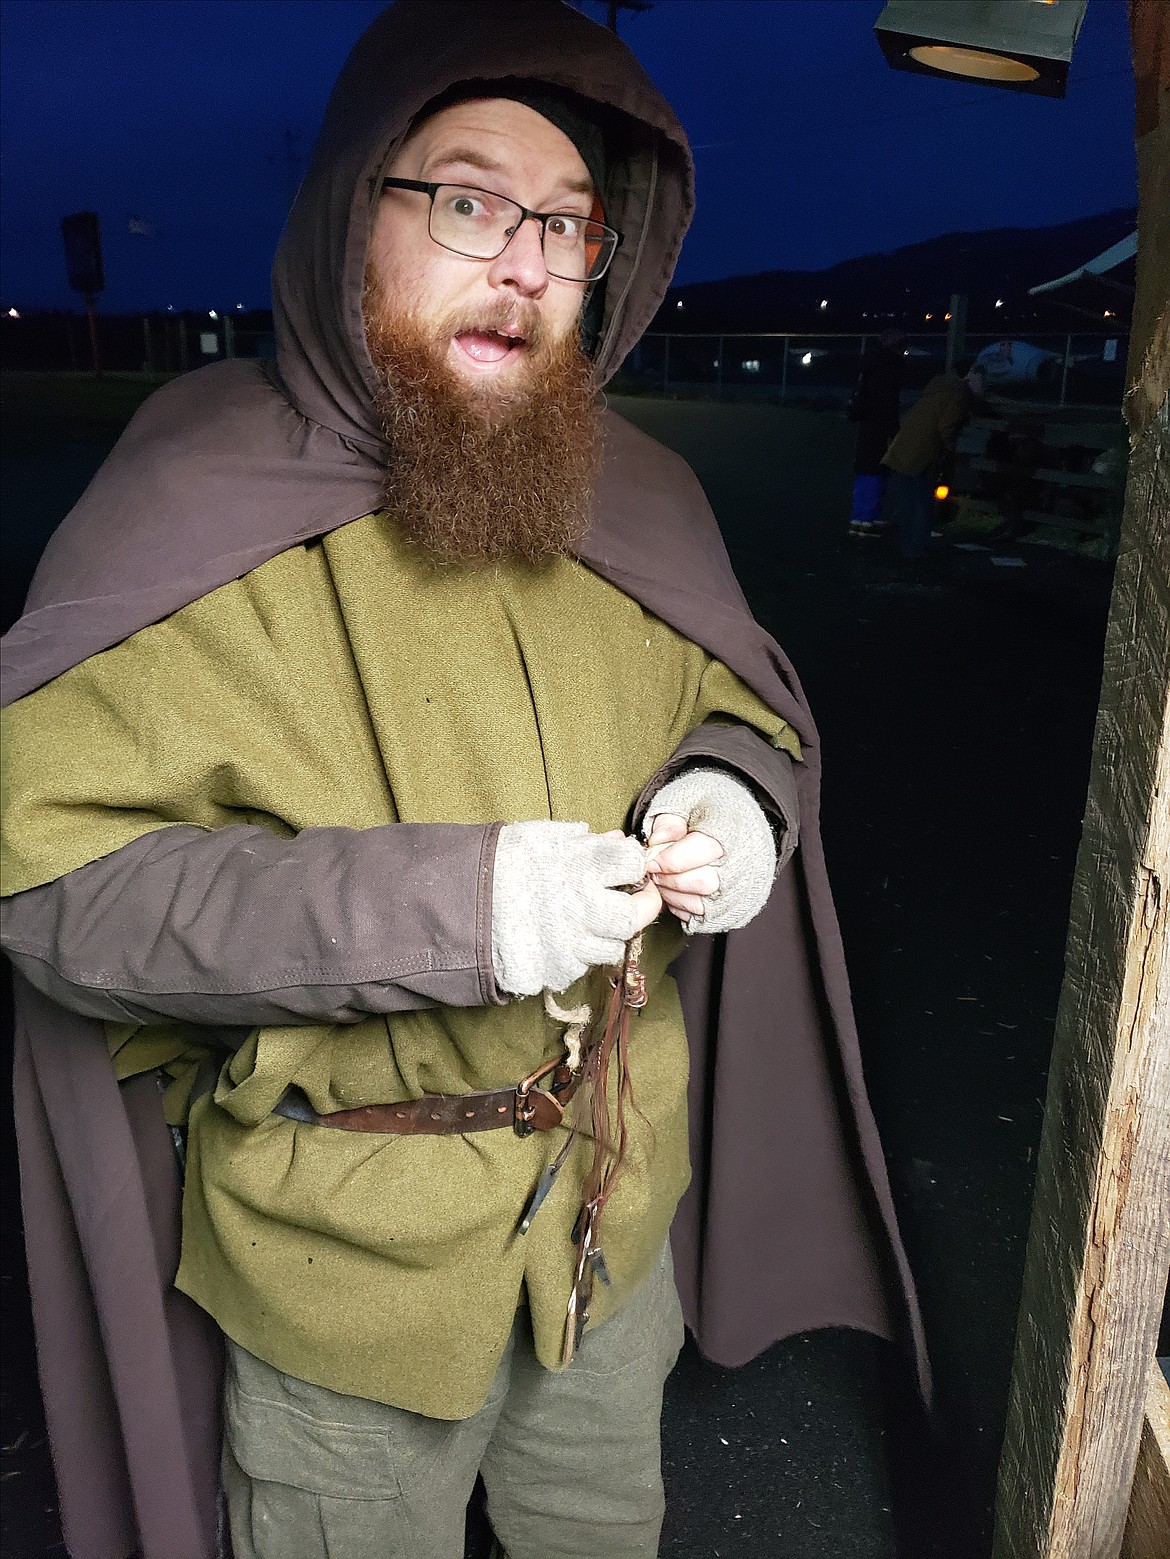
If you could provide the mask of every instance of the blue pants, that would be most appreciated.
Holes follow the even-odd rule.
[[[874,523],[879,521],[883,496],[886,485],[886,476],[882,474],[858,474],[854,476],[850,522]]]
[[[886,494],[888,510],[894,528],[899,556],[905,561],[914,561],[923,557],[927,550],[934,517],[934,482],[932,474],[908,475],[893,471],[889,474]]]

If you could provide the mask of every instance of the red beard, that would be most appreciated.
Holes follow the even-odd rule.
[[[368,274],[363,300],[368,350],[380,384],[375,403],[389,447],[383,502],[405,536],[438,564],[479,563],[518,558],[532,564],[570,553],[587,529],[602,445],[601,413],[591,367],[575,332],[554,340],[534,305],[506,300],[448,317],[431,328],[388,304],[375,279]],[[520,326],[525,359],[509,370],[509,385],[468,385],[446,360],[452,337],[466,331],[499,331]]]

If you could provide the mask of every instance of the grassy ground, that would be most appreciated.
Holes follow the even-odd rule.
[[[921,1293],[938,1385],[937,1440],[925,1439],[883,1343],[840,1329],[790,1338],[739,1372],[709,1366],[689,1346],[668,1388],[663,1443],[669,1503],[662,1553],[670,1559],[987,1559],[995,1464],[1002,1428],[1035,1155],[1098,688],[1109,566],[1036,548],[1009,548],[1026,566],[998,567],[990,554],[941,550],[922,576],[906,578],[878,545],[846,538],[851,431],[838,412],[613,398],[614,408],[687,456],[707,489],[753,609],[794,658],[818,720],[826,754],[823,829],[851,971],[870,1091],[882,1130],[896,1201]],[[108,447],[117,419],[148,387],[143,379],[44,385],[22,375],[19,414],[43,443],[5,449],[5,554],[15,602],[41,545]],[[35,1559],[53,1542],[50,1481],[39,1433],[17,1248],[9,1239],[4,1273],[15,1363],[6,1381],[4,1552]],[[16,1221],[9,1133],[5,1140],[5,1224]]]
[[[96,378],[92,373],[60,373],[6,372],[0,375],[0,418],[3,424],[6,456],[21,453],[49,453],[69,441],[115,438],[137,408],[169,376],[140,373],[108,373]]]

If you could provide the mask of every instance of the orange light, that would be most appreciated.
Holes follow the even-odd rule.
[[[944,319],[946,321],[950,321],[953,317],[951,312],[945,312]]]
[[[925,316],[925,321],[929,321],[933,319],[933,314],[928,312]]]
[[[908,51],[910,58],[921,64],[956,75],[996,81],[1029,82],[1039,79],[1039,71],[1022,61],[988,51],[938,44],[927,44],[914,46]]]
[[[950,489],[948,485],[940,484],[934,489],[934,495],[935,499],[941,502],[946,500],[950,494]]]

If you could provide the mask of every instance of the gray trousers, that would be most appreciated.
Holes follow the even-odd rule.
[[[520,1310],[487,1401],[480,1411],[465,1421],[440,1421],[305,1383],[267,1365],[229,1341],[223,1470],[235,1559],[463,1559],[466,1506],[478,1471],[483,1475],[492,1525],[509,1559],[648,1559],[657,1554],[664,1507],[660,1460],[662,1387],[683,1343],[682,1319],[668,1248],[657,1268],[616,1316],[586,1336],[571,1366],[559,1375],[543,1368],[535,1358],[527,1310]]]

